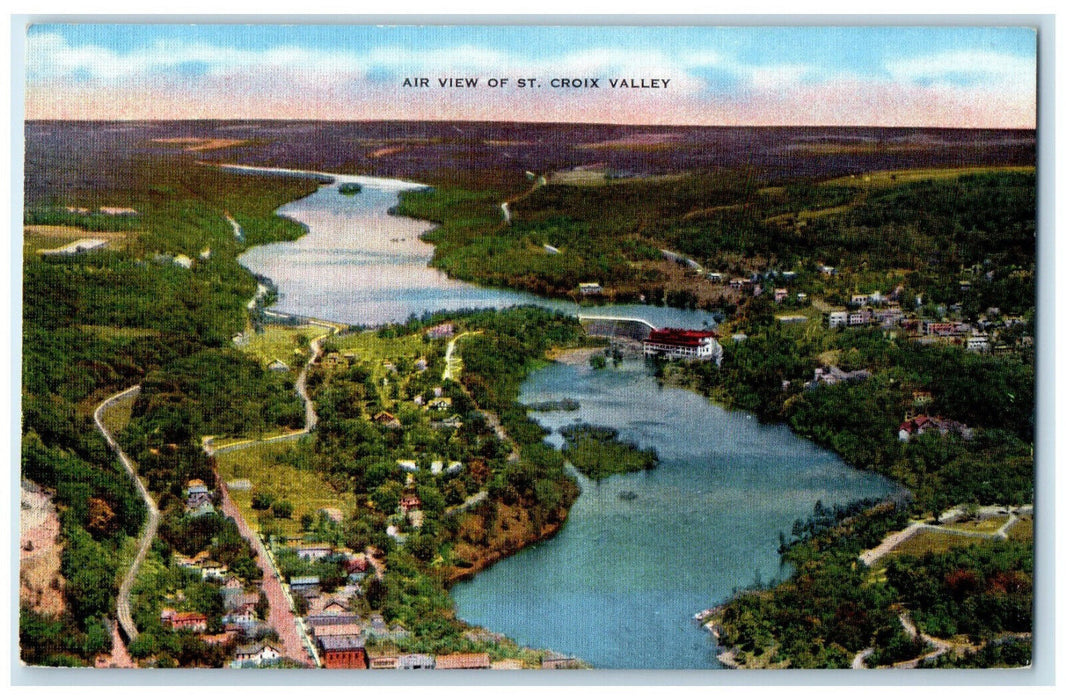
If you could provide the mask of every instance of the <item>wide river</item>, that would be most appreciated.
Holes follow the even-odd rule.
[[[622,366],[594,372],[585,361],[560,362],[533,373],[522,387],[523,402],[569,397],[580,401],[579,411],[535,413],[558,445],[558,427],[580,420],[619,429],[623,437],[657,449],[662,462],[653,472],[616,476],[596,484],[581,478],[582,491],[564,527],[554,539],[528,548],[452,589],[459,616],[531,646],[574,655],[600,668],[717,668],[714,638],[691,622],[694,612],[725,600],[736,589],[781,576],[777,534],[790,532],[794,520],[809,517],[817,500],[828,506],[897,492],[891,481],[853,469],[834,456],[778,426],[763,426],[746,413],[727,411],[690,392],[659,385],[640,360],[627,360]],[[308,226],[308,234],[295,242],[266,245],[248,251],[240,259],[246,267],[273,280],[280,291],[277,310],[367,326],[401,320],[430,311],[533,303],[577,314],[576,305],[454,281],[427,265],[433,248],[418,239],[426,223],[388,215],[400,192],[419,185],[393,180],[338,175],[337,181],[278,211]],[[704,326],[714,322],[706,313],[631,305],[584,310],[591,313],[642,317],[654,325]],[[339,182],[358,182],[364,189],[353,197],[338,192]]]

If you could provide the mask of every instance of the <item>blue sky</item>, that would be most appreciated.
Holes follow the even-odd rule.
[[[980,27],[460,27],[452,26],[390,27],[327,25],[81,25],[31,26],[27,42],[27,114],[32,118],[149,118],[165,116],[232,118],[298,117],[291,102],[302,102],[306,118],[425,118],[428,112],[447,118],[555,119],[692,123],[867,124],[934,126],[1032,126],[1035,121],[1036,34],[1032,29]],[[603,91],[522,93],[513,88],[471,96],[412,94],[401,87],[403,76],[435,77],[453,75],[528,77],[669,77],[671,86],[654,94],[611,95]]]

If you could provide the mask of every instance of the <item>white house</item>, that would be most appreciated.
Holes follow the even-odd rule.
[[[283,654],[279,649],[272,644],[268,643],[258,643],[253,645],[241,646],[236,649],[234,655],[234,666],[239,667],[249,665],[259,666],[268,663],[274,662],[282,658]]]
[[[830,328],[843,327],[848,325],[849,315],[847,311],[830,311],[828,322]]]

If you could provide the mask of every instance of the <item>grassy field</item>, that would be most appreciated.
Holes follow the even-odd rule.
[[[384,362],[395,362],[401,358],[416,359],[425,356],[432,344],[424,342],[422,334],[418,333],[395,338],[380,338],[373,330],[353,334],[338,336],[329,340],[327,347],[336,347],[339,353],[355,353],[357,361],[366,363],[370,366],[372,376],[376,384],[381,385],[381,380],[389,374],[384,366]]]
[[[980,533],[993,533],[1008,521],[1008,517],[1003,515],[962,522],[956,522],[946,525],[952,529]]]
[[[1031,166],[1003,166],[999,167],[975,167],[912,169],[869,172],[859,176],[849,176],[826,181],[820,184],[834,186],[867,187],[873,188],[888,187],[914,181],[952,179],[968,175],[1011,172],[1020,173],[1035,173],[1035,168]]]
[[[135,239],[140,234],[130,231],[91,231],[72,226],[52,225],[28,225],[24,227],[23,248],[23,255],[24,259],[38,254],[38,250],[45,250],[58,248],[81,239],[100,239],[108,241],[107,250],[127,250],[127,241]]]
[[[928,553],[943,553],[957,547],[963,547],[982,544],[988,541],[982,538],[944,532],[932,531],[923,531],[906,540],[900,544],[880,561],[885,564],[890,558],[905,555],[910,555],[918,557]]]
[[[241,350],[255,357],[265,367],[278,358],[288,365],[293,372],[298,371],[309,355],[308,344],[309,340],[320,335],[324,332],[322,328],[308,325],[296,326],[267,325],[262,333],[250,333],[246,335],[244,344],[240,346]]]
[[[131,419],[133,406],[137,397],[132,395],[111,405],[108,410],[104,411],[101,417],[102,421],[107,429],[114,435],[118,435],[127,426]]]
[[[1008,538],[1012,540],[1033,542],[1033,521],[1032,516],[1021,516],[1007,532]]]
[[[923,531],[899,544],[890,552],[874,564],[870,576],[871,580],[885,581],[885,572],[888,562],[894,557],[905,555],[920,557],[926,554],[940,554],[957,547],[978,546],[986,546],[993,541],[985,537],[973,536],[942,531]],[[954,523],[946,526],[959,531],[987,534],[993,533],[1008,521],[1007,516],[994,516],[989,518],[961,523]],[[1007,532],[1009,540],[1032,542],[1033,530],[1032,516],[1026,515],[1019,517]]]
[[[225,482],[244,477],[252,482],[252,489],[245,491],[231,490],[230,494],[248,522],[254,525],[258,523],[260,514],[270,511],[255,511],[250,504],[254,493],[266,493],[274,496],[275,500],[285,500],[293,505],[292,519],[276,519],[275,523],[282,533],[292,536],[300,534],[299,518],[305,514],[315,515],[322,508],[338,508],[348,515],[356,508],[354,501],[350,496],[339,493],[315,471],[294,467],[286,457],[291,455],[296,448],[289,444],[260,445],[218,456],[217,464],[220,475]]]

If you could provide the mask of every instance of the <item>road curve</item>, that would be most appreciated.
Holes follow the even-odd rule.
[[[326,333],[316,337],[310,341],[311,355],[299,374],[295,383],[295,389],[305,403],[305,424],[304,433],[308,433],[313,430],[317,423],[317,417],[312,400],[307,392],[306,383],[309,369],[322,353],[321,342],[325,338],[340,331],[339,325],[321,321],[312,320],[307,323],[328,329]]]
[[[103,423],[102,414],[115,403],[138,394],[141,389],[140,385],[135,385],[104,400],[95,410],[93,416],[96,426],[135,484],[147,507],[148,518],[142,534],[136,556],[120,585],[116,604],[118,621],[129,641],[137,639],[138,632],[131,615],[129,600],[130,593],[138,572],[157,533],[159,521],[159,511],[155,502],[142,482],[138,477],[133,463]]]

